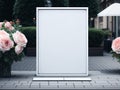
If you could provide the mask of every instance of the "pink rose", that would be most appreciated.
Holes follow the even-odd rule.
[[[23,50],[23,47],[18,45],[15,47],[15,51],[18,56]]]
[[[114,39],[112,43],[112,47],[111,47],[113,51],[119,54],[120,54],[120,37],[117,37],[119,38]]]
[[[5,22],[5,28],[9,29],[10,30],[14,30],[14,27],[9,23],[11,22]]]
[[[14,43],[10,38],[8,33],[2,30],[0,32],[0,51],[4,52],[7,51],[9,51],[12,47],[13,49]]]
[[[0,22],[0,28],[2,28],[3,22]]]
[[[9,37],[9,35],[6,31],[2,30],[0,30],[0,37],[4,37],[5,36]]]
[[[25,35],[18,31],[17,31],[13,34],[13,38],[16,44],[20,46],[25,47],[27,43],[27,39],[26,39]]]

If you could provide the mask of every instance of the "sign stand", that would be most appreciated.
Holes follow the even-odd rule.
[[[48,80],[52,81],[56,80],[55,81],[57,80],[58,81],[66,81],[70,80],[73,81],[73,80],[77,81],[75,80],[80,81],[91,81],[91,78],[89,77],[34,77],[33,80],[38,81],[50,81]]]
[[[38,77],[34,77],[33,80],[92,80],[88,77],[88,8],[86,7],[38,7],[36,10],[37,14],[36,18],[37,22],[37,53],[36,72],[36,76]]]

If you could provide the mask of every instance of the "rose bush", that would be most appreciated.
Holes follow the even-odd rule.
[[[113,57],[117,58],[119,62],[120,60],[120,37],[118,37],[112,41],[112,47],[111,45]]]
[[[23,51],[26,46],[27,42],[28,42],[27,39],[24,34],[23,34],[18,30],[16,29],[18,28],[13,27],[10,22],[6,21],[4,22],[0,22],[0,61],[3,61],[11,64],[14,62],[12,61],[17,61],[21,60],[24,55],[24,52]]]

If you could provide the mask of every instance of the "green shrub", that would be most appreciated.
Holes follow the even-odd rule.
[[[89,47],[97,47],[101,46],[102,43],[104,39],[104,32],[101,30],[96,29],[92,28],[89,30]]]
[[[27,48],[28,47],[36,47],[36,27],[30,26],[32,27],[23,27],[21,28],[21,32],[25,34],[25,35],[28,40]]]
[[[107,38],[112,37],[112,32],[108,30],[105,30],[104,33],[104,39],[109,39]]]
[[[89,47],[97,47],[101,46],[102,43],[104,39],[104,32],[102,30],[98,30],[94,28],[90,28],[89,31]],[[36,27],[32,26],[28,27],[23,27],[21,28],[21,32],[25,34],[25,35],[28,40],[27,48],[28,47],[36,47]]]

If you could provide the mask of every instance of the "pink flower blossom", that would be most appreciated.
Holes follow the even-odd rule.
[[[23,50],[23,47],[18,45],[15,47],[15,51],[18,56]]]
[[[5,28],[9,29],[10,30],[14,30],[14,27],[9,23],[11,22],[5,22]]]
[[[14,43],[10,38],[8,33],[3,30],[1,30],[0,33],[0,51],[4,52],[7,51],[9,51],[12,47],[13,49]]]
[[[120,54],[120,37],[119,37],[115,39],[114,39],[112,43],[112,47],[111,47],[113,51],[117,53],[118,54]]]
[[[25,47],[27,43],[27,39],[26,39],[25,35],[18,31],[17,31],[13,34],[13,38],[16,44],[20,46]]]
[[[4,37],[5,36],[9,37],[9,35],[6,31],[2,30],[0,30],[0,37]]]

